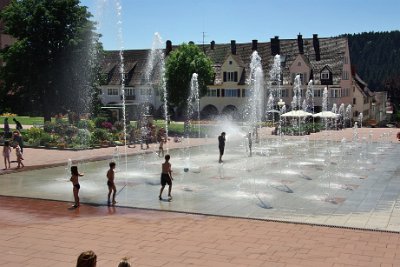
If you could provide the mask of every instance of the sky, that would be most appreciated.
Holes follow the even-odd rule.
[[[295,39],[299,33],[305,38],[311,38],[314,33],[321,37],[331,37],[347,33],[375,32],[400,30],[400,0],[274,0],[81,0],[81,5],[87,6],[98,26],[97,30],[102,36],[101,41],[105,50],[134,49],[150,49],[156,32],[160,35],[163,41],[171,40],[173,45],[177,45],[191,41],[197,44],[214,42],[219,43],[229,43],[233,39],[238,43],[250,43],[254,38],[260,42],[269,42],[275,35],[282,39]]]

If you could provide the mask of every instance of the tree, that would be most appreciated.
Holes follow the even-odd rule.
[[[98,41],[99,37],[94,31],[95,23],[89,20],[91,16],[86,7],[79,6],[79,0],[21,0],[11,2],[2,12],[0,16],[5,25],[5,32],[16,38],[16,43],[0,52],[3,60],[6,64],[1,70],[1,79],[3,80],[2,93],[5,99],[10,98],[10,104],[13,97],[23,101],[19,106],[19,112],[30,113],[40,111],[38,115],[43,115],[46,122],[50,120],[52,113],[65,112],[69,110],[79,113],[90,112],[92,96],[96,94],[96,85],[98,66],[98,57],[102,50]]]
[[[190,89],[190,81],[193,73],[198,73],[199,95],[201,97],[207,93],[207,86],[212,83],[212,80],[214,76],[212,61],[203,53],[199,47],[193,44],[187,44],[183,43],[180,47],[172,52],[168,57],[166,63],[166,85],[168,92],[168,101],[174,106],[181,110],[186,107]]]

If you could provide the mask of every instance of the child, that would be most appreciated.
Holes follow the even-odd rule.
[[[24,160],[22,154],[22,150],[19,144],[16,142],[14,145],[14,149],[16,150],[16,154],[18,166],[16,167],[19,168],[24,167],[24,163],[23,165],[22,160]]]
[[[168,193],[168,200],[172,200],[171,192],[172,186],[172,179],[173,181],[172,175],[171,164],[169,163],[170,157],[171,156],[167,154],[166,156],[165,154],[165,161],[162,165],[161,182],[161,187],[159,196],[159,200],[162,200],[162,193],[164,189],[166,184],[170,185],[169,186]]]
[[[11,149],[9,141],[5,141],[4,144],[3,151],[3,155],[4,159],[5,169],[7,169],[7,162],[8,164],[8,168],[10,168],[10,157]]]
[[[70,181],[72,182],[73,186],[73,191],[74,199],[75,203],[74,203],[73,207],[76,208],[80,206],[79,197],[80,184],[79,183],[79,176],[83,176],[83,174],[79,173],[78,170],[77,166],[71,166],[71,176]]]
[[[110,169],[107,172],[107,176],[108,180],[107,183],[109,191],[108,194],[108,205],[110,205],[111,204],[110,199],[111,193],[113,192],[112,202],[113,206],[116,202],[115,200],[116,192],[116,187],[114,182],[115,174],[114,170],[116,166],[116,163],[114,162],[110,162],[109,165]]]
[[[164,151],[163,146],[166,141],[164,137],[161,137],[159,143],[159,148],[158,155],[159,157],[163,157],[164,155]]]

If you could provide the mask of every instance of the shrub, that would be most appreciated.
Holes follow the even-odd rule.
[[[94,123],[97,129],[98,128],[102,128],[102,124],[103,122],[107,122],[107,118],[105,117],[98,117],[94,119]]]
[[[79,129],[77,135],[73,136],[71,142],[72,140],[73,147],[88,147],[91,142],[91,135],[88,129]]]
[[[93,143],[98,143],[104,141],[109,141],[110,137],[110,135],[106,129],[95,129],[93,133],[92,132],[92,137]]]

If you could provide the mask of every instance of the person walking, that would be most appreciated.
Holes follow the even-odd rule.
[[[23,153],[24,144],[22,136],[19,130],[15,130],[14,132],[13,130],[13,137],[12,142],[14,143],[18,143],[19,146],[21,150],[22,155]]]
[[[80,187],[79,180],[79,176],[83,176],[83,174],[78,172],[78,167],[76,166],[71,166],[71,176],[70,181],[72,182],[73,186],[73,193],[75,204],[74,202],[73,208],[78,208],[80,205],[79,193]]]
[[[14,118],[13,119],[13,120],[16,125],[16,129],[17,131],[21,131],[23,128],[20,122]]]
[[[4,142],[3,151],[4,162],[5,168],[4,168],[6,171],[7,167],[7,163],[8,165],[8,170],[10,167],[10,159],[11,149],[9,141],[6,141]]]
[[[218,135],[219,151],[219,163],[223,163],[222,158],[222,157],[224,153],[225,143],[226,137],[225,139],[226,133],[224,132],[223,131],[219,137]]]
[[[115,176],[115,171],[116,163],[114,162],[110,162],[109,165],[110,169],[107,172],[107,183],[109,192],[108,193],[108,205],[110,205],[112,203],[113,205],[116,204],[115,195],[116,197],[116,188],[114,180]],[[112,200],[112,202],[110,200],[111,193],[113,193]]]
[[[171,164],[169,163],[170,157],[170,155],[169,154],[165,155],[165,161],[162,165],[161,182],[161,187],[159,196],[159,200],[162,200],[162,194],[164,189],[167,183],[169,185],[168,194],[168,199],[169,201],[172,200],[171,192],[172,188],[172,179],[173,181],[172,175]]]
[[[4,117],[4,138],[7,139],[11,137],[10,135],[11,135],[9,124],[7,116],[5,119]]]

